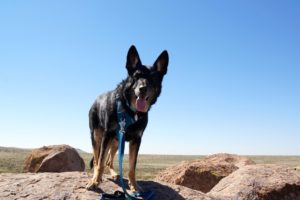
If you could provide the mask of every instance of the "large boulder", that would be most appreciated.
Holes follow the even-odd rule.
[[[92,200],[99,199],[100,193],[106,192],[107,193],[112,193],[117,190],[123,191],[122,190],[118,183],[110,179],[105,175],[102,183],[100,183],[99,189],[95,191],[89,191],[84,188],[91,176],[84,172],[66,172],[62,173],[39,173],[31,174],[33,173],[13,174],[0,174],[0,199],[77,199]],[[154,196],[153,200],[206,200],[214,200],[214,199],[200,192],[181,186],[152,181],[138,181],[138,184],[146,191],[150,190],[154,192]]]
[[[300,200],[300,171],[294,168],[289,168],[285,166],[273,165],[253,165],[249,166],[246,166],[236,171],[227,177],[221,180],[208,194],[217,198],[224,200],[228,199],[242,200],[246,199],[257,200]]]
[[[215,154],[200,160],[189,161],[185,161],[178,165],[168,168],[162,172],[157,175],[156,180],[158,180],[174,184],[188,187],[192,189],[198,190],[205,193],[209,192],[221,179],[227,176],[241,167],[246,165],[255,164],[253,161],[247,158],[236,155],[228,154]]]
[[[79,171],[85,171],[85,165],[83,160],[75,149],[67,145],[54,145],[52,146],[45,146],[41,148],[33,150],[29,155],[25,158],[23,172],[56,172]]]

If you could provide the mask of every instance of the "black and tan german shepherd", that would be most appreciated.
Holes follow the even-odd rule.
[[[93,158],[90,163],[92,168],[94,165],[94,173],[92,178],[87,185],[87,189],[96,189],[101,181],[105,166],[107,166],[113,178],[117,178],[118,175],[113,168],[113,160],[118,148],[118,141],[116,131],[118,127],[118,118],[115,103],[120,100],[124,109],[127,114],[136,120],[136,121],[127,128],[125,135],[125,140],[129,142],[129,171],[128,176],[130,189],[133,191],[141,191],[142,189],[136,184],[135,173],[137,158],[142,136],[148,121],[148,112],[153,104],[155,103],[161,92],[163,78],[166,73],[169,60],[168,52],[166,50],[162,52],[152,66],[148,67],[142,64],[135,46],[131,46],[128,51],[127,57],[126,68],[128,72],[127,78],[120,83],[115,90],[110,91],[99,96],[93,104],[89,112],[89,122],[93,151]]]

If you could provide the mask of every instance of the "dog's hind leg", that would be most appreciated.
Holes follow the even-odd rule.
[[[98,172],[97,165],[98,167],[99,157],[101,146],[103,135],[103,130],[99,128],[98,128],[91,131],[92,137],[93,155],[93,163],[91,163],[94,167],[94,173],[93,177],[89,182],[86,187],[88,189],[93,189],[98,186],[99,183],[98,178],[99,177]]]
[[[99,157],[101,146],[102,139],[103,135],[103,130],[99,128],[93,130],[93,140],[94,138],[93,147],[93,155],[94,157],[93,162],[94,166],[97,166],[98,164]]]
[[[92,179],[85,188],[92,190],[96,188],[102,180],[102,176],[104,172],[105,162],[105,161],[109,148],[108,148],[112,139],[113,138],[108,137],[106,132],[103,132],[103,134],[101,142],[99,156],[97,160],[97,161],[94,162],[98,164],[94,166],[94,174]]]
[[[118,180],[119,176],[115,170],[114,171],[113,163],[115,155],[118,149],[118,141],[115,139],[113,139],[110,145],[110,147],[107,158],[106,162],[106,166],[108,166],[109,170],[111,175],[114,180]]]

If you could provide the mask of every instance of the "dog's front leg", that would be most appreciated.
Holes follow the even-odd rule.
[[[115,139],[113,139],[111,143],[109,151],[107,157],[106,162],[106,166],[110,167],[109,168],[109,170],[113,179],[118,180],[119,178],[119,176],[115,170],[114,171],[113,163],[115,155],[118,149],[118,141]]]
[[[137,139],[130,141],[129,146],[129,171],[128,175],[129,179],[129,186],[131,191],[136,192],[143,190],[137,185],[135,175],[136,166],[138,153],[141,142],[141,138],[137,138]]]

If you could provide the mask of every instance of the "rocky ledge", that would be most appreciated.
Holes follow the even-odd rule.
[[[295,169],[277,165],[251,165],[242,167],[221,180],[211,191],[205,194],[199,191],[188,188],[184,186],[177,185],[160,181],[138,181],[139,185],[146,191],[152,190],[155,193],[154,200],[221,200],[300,200],[300,171]],[[92,199],[99,199],[101,192],[112,193],[117,190],[122,190],[118,182],[113,180],[108,176],[104,176],[104,181],[100,184],[100,188],[96,191],[86,191],[85,186],[91,176],[85,172],[64,172],[60,173],[30,173],[16,174],[6,173],[0,174],[0,199]]]
[[[84,172],[64,172],[62,173],[35,173],[13,174],[5,173],[0,175],[0,199],[79,199],[92,200],[99,199],[101,193],[105,192],[108,193],[112,193],[117,190],[122,190],[117,182],[113,181],[106,175],[102,184],[101,182],[99,190],[98,191],[86,191],[85,186],[91,176]],[[203,200],[213,200],[209,196],[202,193],[182,186],[165,183],[157,181],[139,181],[139,183],[145,191],[150,190],[154,192],[154,199],[161,200],[185,200],[183,199],[192,200],[196,199]]]
[[[208,156],[201,160],[185,161],[175,166],[170,167],[165,170],[161,172],[157,175],[156,180],[157,180],[173,184],[180,185],[206,193],[210,191],[220,180],[229,175],[240,168],[249,165],[254,165],[255,162],[245,157],[240,156],[236,155],[228,154],[222,153],[224,154],[216,154]]]
[[[278,165],[248,165],[250,166],[245,166],[236,171],[220,181],[208,194],[223,200],[239,199],[260,200],[300,200],[300,172],[296,169]]]
[[[182,163],[176,166],[171,167],[160,173],[154,181],[139,181],[138,184],[146,191],[150,190],[154,192],[154,200],[214,200],[300,200],[300,173],[299,169],[280,165],[272,165],[256,164],[251,160],[236,155],[224,154],[218,154],[207,157],[202,160],[188,161]],[[60,150],[58,153],[43,154],[40,158],[45,157],[47,161],[37,162],[36,168],[40,169],[40,167],[43,163],[52,166],[59,166],[52,172],[13,174],[7,173],[0,174],[0,199],[94,199],[99,199],[101,193],[113,193],[117,190],[122,190],[118,181],[111,180],[109,176],[104,176],[104,179],[97,191],[88,191],[84,188],[92,175],[85,172],[66,172],[56,173],[60,170],[59,165],[52,165],[51,163],[63,160],[64,156]],[[73,162],[69,162],[71,167]],[[35,161],[36,159],[30,159]]]

